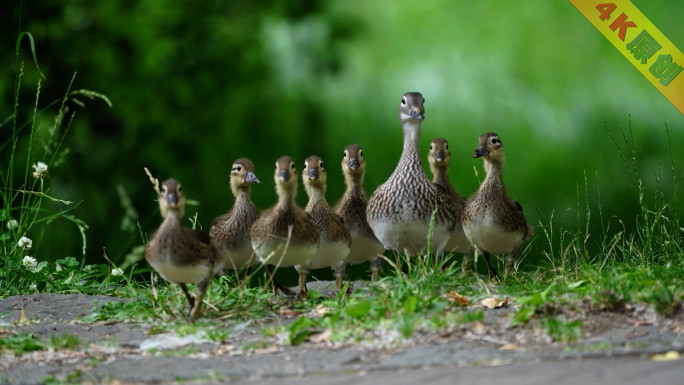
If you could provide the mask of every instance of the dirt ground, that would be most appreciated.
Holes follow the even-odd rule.
[[[94,304],[129,300],[103,296],[39,294],[4,298],[0,303],[0,338],[5,338],[13,333],[28,332],[45,341],[53,335],[77,334],[79,345],[72,349],[48,349],[20,354],[5,350],[0,361],[0,383],[17,384],[38,384],[54,382],[157,384],[173,382],[208,383],[265,381],[303,384],[312,383],[372,382],[413,383],[417,381],[439,383],[460,378],[467,383],[486,383],[499,379],[508,383],[591,383],[590,378],[615,381],[602,383],[639,383],[655,379],[656,383],[684,383],[684,366],[678,357],[684,350],[684,311],[664,318],[646,305],[628,305],[618,310],[599,310],[581,304],[563,312],[570,321],[574,317],[583,321],[583,332],[578,340],[565,344],[555,342],[535,320],[518,327],[511,327],[510,313],[515,311],[515,305],[485,310],[485,321],[466,324],[436,333],[419,332],[406,341],[393,330],[378,330],[372,338],[354,343],[332,343],[321,334],[298,346],[288,346],[283,335],[268,336],[263,333],[264,324],[248,321],[226,321],[222,326],[229,336],[222,342],[213,341],[201,333],[181,337],[174,333],[150,333],[155,324],[113,321],[84,323],[80,319],[94,310]],[[572,366],[578,382],[554,381],[567,373]],[[271,323],[288,325],[294,318],[284,316]],[[620,368],[622,375],[609,376],[610,368]],[[19,322],[23,308],[25,321]],[[629,371],[641,374],[625,376]]]

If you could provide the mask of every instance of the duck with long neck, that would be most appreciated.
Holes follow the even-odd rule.
[[[473,154],[473,158],[483,158],[486,176],[478,190],[469,200],[462,217],[462,227],[469,240],[483,256],[491,274],[496,272],[490,262],[490,254],[508,253],[505,268],[505,276],[510,273],[523,241],[532,236],[533,232],[532,227],[527,224],[521,205],[508,196],[504,185],[502,176],[505,159],[502,142],[496,133],[489,132],[480,136],[478,146]]]
[[[411,255],[417,255],[428,248],[428,236],[432,214],[436,209],[431,248],[436,253],[441,253],[458,221],[455,208],[447,193],[433,185],[427,177],[423,168],[420,152],[420,133],[421,123],[424,118],[424,100],[421,94],[416,92],[409,92],[402,96],[399,112],[404,141],[402,154],[396,168],[387,181],[378,187],[369,200],[367,211],[367,219],[376,236],[385,248]]]

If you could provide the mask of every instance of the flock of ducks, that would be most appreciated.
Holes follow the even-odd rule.
[[[508,196],[502,180],[504,161],[503,145],[497,133],[489,132],[481,135],[473,157],[483,159],[486,177],[477,191],[466,201],[447,180],[451,156],[446,139],[436,138],[431,142],[428,160],[433,176],[431,181],[424,172],[420,151],[420,126],[424,116],[424,98],[419,92],[408,92],[402,96],[399,112],[404,138],[402,155],[396,168],[387,181],[379,186],[369,199],[364,191],[363,182],[366,166],[362,148],[355,144],[346,146],[341,164],[347,190],[333,208],[326,202],[326,174],[321,157],[311,156],[305,160],[301,176],[309,200],[304,210],[295,203],[299,176],[293,159],[285,155],[276,160],[274,178],[278,200],[274,206],[260,213],[250,199],[251,184],[260,183],[251,160],[242,157],[233,163],[229,183],[236,201],[230,211],[214,219],[209,234],[181,226],[186,201],[179,182],[173,178],[163,181],[158,204],[164,221],[150,238],[145,250],[146,259],[161,276],[181,287],[190,305],[188,317],[191,322],[198,317],[203,297],[213,276],[229,270],[249,269],[261,264],[270,272],[274,268],[294,266],[299,274],[298,298],[305,297],[307,275],[311,269],[333,268],[338,290],[342,288],[346,265],[370,261],[373,281],[377,279],[382,263],[382,253],[387,249],[415,256],[431,248],[437,256],[445,252],[464,253],[464,271],[475,251],[482,255],[491,274],[496,272],[490,262],[490,254],[506,253],[505,275],[510,273],[523,241],[532,236],[532,228],[527,224],[521,205]],[[196,299],[188,293],[186,283],[194,283],[198,289]],[[290,291],[274,282],[274,289]],[[432,225],[432,237],[427,236]]]

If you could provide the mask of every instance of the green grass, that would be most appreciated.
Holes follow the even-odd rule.
[[[656,171],[656,189],[648,189],[639,169],[631,128],[614,132],[606,127],[609,136],[632,175],[632,183],[637,193],[640,210],[637,218],[620,218],[604,212],[598,187],[595,194],[588,193],[592,183],[586,175],[577,187],[576,223],[557,223],[553,213],[540,213],[541,222],[535,225],[536,236],[525,247],[513,274],[503,280],[490,279],[476,273],[462,274],[459,256],[436,257],[428,250],[424,256],[415,258],[387,253],[386,268],[379,282],[355,289],[349,296],[345,290],[331,297],[312,290],[307,300],[297,302],[274,296],[264,285],[264,272],[257,268],[242,286],[243,273],[214,279],[206,295],[203,314],[197,323],[190,325],[184,321],[189,306],[180,289],[159,279],[146,264],[138,265],[141,249],[119,267],[113,265],[104,252],[101,264],[85,265],[86,224],[71,214],[79,197],[53,197],[49,187],[50,176],[62,171],[58,165],[68,142],[68,130],[75,116],[64,109],[67,101],[79,103],[79,97],[97,98],[109,102],[103,95],[87,90],[71,90],[72,80],[63,97],[43,106],[40,100],[40,82],[37,87],[32,119],[22,124],[14,123],[12,137],[0,149],[10,151],[8,169],[2,173],[0,220],[3,228],[0,238],[0,297],[38,292],[104,294],[133,298],[130,302],[110,302],[98,306],[81,320],[88,323],[106,320],[152,322],[155,326],[151,333],[174,331],[181,335],[206,331],[209,339],[223,343],[245,320],[264,329],[264,339],[276,339],[285,333],[287,344],[301,345],[314,335],[327,335],[330,341],[351,343],[370,340],[385,344],[395,344],[422,334],[450,330],[466,325],[483,323],[489,312],[479,302],[488,298],[507,299],[511,328],[540,325],[555,342],[568,343],[581,338],[583,323],[571,310],[587,299],[595,310],[620,311],[633,302],[647,304],[666,317],[682,310],[684,266],[682,262],[684,231],[681,226],[677,197],[677,169],[672,161],[673,191],[664,193]],[[82,239],[84,253],[80,256],[43,256],[33,253],[47,226],[59,219],[75,225],[73,236]],[[25,332],[0,339],[0,346],[19,353],[44,348],[48,344]],[[39,143],[35,118],[48,114],[55,115],[46,142]],[[53,347],[72,348],[79,346],[78,338],[62,335],[49,342]],[[21,87],[23,65],[18,58],[17,90]],[[19,99],[15,97],[14,116],[19,116]],[[281,323],[284,314],[295,316],[291,321]],[[41,172],[37,162],[45,163],[47,172]],[[147,236],[141,229],[141,239],[145,242]]]
[[[44,291],[99,293],[106,292],[110,281],[109,266],[85,266],[86,234],[87,224],[71,213],[80,203],[75,204],[67,198],[51,196],[50,177],[56,173],[67,171],[58,167],[68,152],[65,142],[76,113],[67,108],[67,102],[83,106],[82,98],[99,99],[112,106],[106,96],[89,90],[72,90],[76,73],[72,78],[63,96],[46,104],[41,103],[40,96],[42,79],[38,80],[34,102],[28,113],[31,117],[28,121],[21,123],[17,120],[27,112],[20,108],[19,96],[24,74],[24,64],[20,57],[21,38],[26,37],[30,44],[32,56],[37,67],[33,36],[27,32],[22,32],[17,40],[16,57],[17,75],[13,114],[9,118],[12,122],[12,134],[0,147],[1,152],[9,151],[7,170],[0,170],[0,197],[2,204],[0,211],[0,221],[2,228],[0,235],[0,297]],[[35,251],[47,228],[57,221],[65,221],[75,226],[75,236],[81,237],[82,253],[79,262],[74,256],[37,255]],[[41,127],[39,122],[46,118],[54,122],[48,127]]]

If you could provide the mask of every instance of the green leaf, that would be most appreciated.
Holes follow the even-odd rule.
[[[586,281],[587,280],[578,280],[578,281],[568,284],[568,288],[570,289],[574,289],[583,285]]]
[[[417,298],[414,296],[409,296],[405,301],[403,305],[404,310],[407,314],[411,314],[415,312],[417,307]]]
[[[19,55],[20,47],[23,36],[27,36],[29,40],[32,55],[37,69],[43,79],[46,79],[45,75],[42,72],[39,67],[35,50],[35,46],[34,39],[31,33],[26,31],[20,33],[16,43],[16,50],[15,52],[17,56]]]
[[[515,326],[519,324],[523,324],[527,322],[535,313],[535,308],[532,306],[522,306],[518,312],[514,315],[512,322],[512,326]]]
[[[290,334],[289,336],[290,344],[295,346],[299,345],[305,341],[310,335],[316,333],[321,326],[319,321],[311,318],[305,317],[300,317],[290,326]]]
[[[33,269],[29,270],[32,271],[30,272],[37,273],[44,269],[48,264],[48,262],[46,261],[41,261],[41,262],[37,264],[37,266]]]
[[[365,316],[371,311],[371,306],[370,302],[362,300],[357,301],[353,301],[348,304],[345,310],[347,315],[353,318],[360,318]]]

